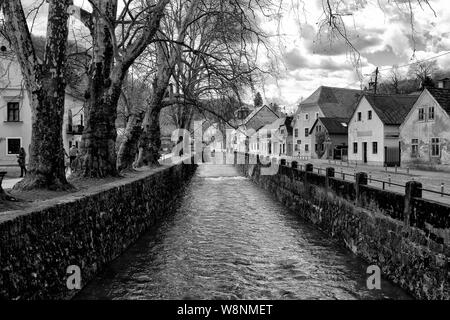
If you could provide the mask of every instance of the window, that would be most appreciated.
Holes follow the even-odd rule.
[[[362,121],[362,113],[360,112],[358,112],[357,117],[358,120],[356,121]]]
[[[316,132],[321,132],[322,130],[322,126],[320,125],[319,124],[316,128]]]
[[[425,112],[424,108],[419,108],[419,121],[424,121],[425,119]]]
[[[318,152],[318,144],[315,144],[315,152]]]
[[[356,154],[358,153],[358,144],[359,143],[355,142],[353,144],[353,153]]]
[[[309,128],[305,128],[305,137],[308,137],[309,135]]]
[[[10,122],[19,122],[20,120],[20,116],[19,118],[20,112],[19,103],[17,102],[8,102],[7,105],[7,121]]]
[[[300,145],[301,145],[301,140],[297,140],[297,144]]]
[[[440,155],[440,139],[438,138],[432,138],[431,143],[431,156],[434,157],[439,157]]]
[[[430,120],[434,120],[435,118],[435,111],[434,107],[429,107],[428,114],[428,119]]]
[[[305,120],[308,121],[309,119],[309,114],[305,114]]]
[[[21,138],[7,138],[7,154],[10,155],[15,155],[19,154],[21,146]]]
[[[309,145],[307,144],[305,144],[305,152],[309,152]]]
[[[368,120],[372,120],[372,112],[370,109],[368,112]]]
[[[295,151],[298,152],[299,150],[299,146],[297,143],[295,146]]]
[[[295,138],[298,138],[299,132],[298,128],[297,130],[296,128],[294,132]]]
[[[417,157],[419,152],[418,153],[419,149],[419,140],[417,139],[412,139],[411,147],[412,145],[411,153],[411,157]]]
[[[282,129],[280,131],[281,135],[284,135],[285,131],[286,130]]]
[[[373,142],[372,144],[372,148],[373,154],[377,154],[378,152],[378,144],[377,142]]]

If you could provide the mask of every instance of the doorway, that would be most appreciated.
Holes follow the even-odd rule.
[[[368,152],[367,147],[368,146],[367,142],[364,142],[363,145],[363,161],[366,165],[367,161],[368,163],[367,150]]]

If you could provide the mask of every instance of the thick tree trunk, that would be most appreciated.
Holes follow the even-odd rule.
[[[160,123],[159,119],[161,110],[160,104],[148,111],[145,127],[143,132],[139,140],[139,153],[138,158],[135,164],[136,167],[141,167],[145,165],[153,166],[157,166],[159,165],[161,142]],[[154,103],[158,103],[155,100]]]
[[[62,129],[64,110],[66,82],[64,76],[64,68],[66,60],[66,53],[68,33],[68,14],[69,0],[49,1],[49,6],[47,32],[47,39],[43,64],[41,66],[37,60],[23,10],[19,0],[4,1],[2,7],[5,18],[5,25],[20,64],[31,105],[32,115],[32,132],[28,173],[24,179],[16,185],[15,189],[27,190],[32,189],[46,189],[57,190],[70,188],[65,176],[64,155],[62,135]]]
[[[117,107],[124,78],[129,68],[152,40],[159,28],[160,21],[164,14],[165,7],[170,0],[160,0],[152,9],[152,14],[143,28],[142,35],[133,41],[126,49],[122,48],[122,56],[120,56],[119,49],[115,46],[111,32],[111,21],[116,21],[117,9],[117,0],[95,0],[96,8],[93,12],[93,24],[92,33],[94,45],[94,52],[91,70],[92,75],[90,90],[87,95],[89,100],[88,107],[88,114],[86,118],[86,128],[83,133],[82,150],[83,175],[89,177],[98,177],[117,176],[116,138],[117,134],[115,124],[117,116]]]
[[[119,171],[128,170],[133,168],[133,165],[136,158],[136,154],[138,153],[138,145],[139,139],[143,131],[142,126],[143,118],[143,114],[131,114],[128,120],[126,128],[122,143],[121,143],[118,154],[117,167]]]

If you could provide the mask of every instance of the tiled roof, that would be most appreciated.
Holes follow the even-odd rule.
[[[297,113],[301,112],[302,106],[308,107],[312,105],[320,107],[325,117],[330,118],[339,117],[350,118],[355,110],[358,101],[363,92],[359,90],[342,88],[320,86],[312,95],[302,102],[300,104]]]
[[[348,128],[347,124],[348,120],[347,118],[327,118],[321,117],[314,125],[311,129],[311,133],[317,124],[319,120],[323,125],[327,131],[329,135],[339,135],[341,134],[346,135],[348,132]]]
[[[389,125],[401,125],[418,99],[418,96],[404,95],[379,95],[367,94],[363,96],[368,100],[371,105],[383,123]]]
[[[445,111],[450,115],[450,89],[431,88],[427,88],[427,89],[434,98]]]

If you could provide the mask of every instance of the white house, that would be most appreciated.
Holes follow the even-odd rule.
[[[312,158],[317,158],[318,156],[315,149],[313,140],[310,134],[311,129],[315,123],[320,118],[340,118],[349,119],[352,115],[362,91],[343,88],[329,87],[321,86],[309,97],[299,104],[297,111],[294,116],[294,121],[293,125],[294,131],[294,155]]]
[[[380,95],[366,94],[360,98],[356,109],[348,125],[348,146],[349,144],[348,157],[349,161],[360,163],[365,163],[375,165],[400,165],[400,126],[403,122],[417,100],[419,96],[405,95]]]
[[[439,167],[444,166],[449,168],[450,164],[450,89],[444,89],[444,85],[440,81],[438,88],[426,88],[422,93],[414,106],[406,118],[405,122],[400,126],[401,146],[401,155],[402,163],[409,165],[432,167]]]
[[[14,55],[0,38],[0,148],[0,166],[17,165],[17,156],[21,147],[24,147],[28,154],[31,141],[31,130],[32,126],[31,109],[28,94],[24,86],[19,64],[15,59]],[[78,145],[81,140],[81,135],[84,125],[83,112],[84,96],[77,89],[68,87],[66,94],[64,122],[62,134],[63,135],[64,147],[67,151],[72,144]]]

